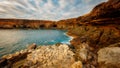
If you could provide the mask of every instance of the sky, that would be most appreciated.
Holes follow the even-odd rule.
[[[102,2],[106,2],[108,0],[0,0],[0,18],[10,18],[25,19],[30,19],[45,20],[58,20],[71,18],[78,17],[85,14],[90,12],[93,8],[96,5]]]

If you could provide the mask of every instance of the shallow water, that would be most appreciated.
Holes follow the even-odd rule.
[[[13,53],[22,49],[25,49],[29,44],[36,43],[38,45],[48,45],[58,43],[64,43],[69,44],[69,40],[71,39],[70,37],[66,36],[65,31],[57,30],[0,30],[0,56],[11,53]]]

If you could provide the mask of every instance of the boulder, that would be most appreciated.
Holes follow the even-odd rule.
[[[120,68],[120,47],[105,47],[107,48],[103,48],[98,51],[98,61],[100,68]]]
[[[41,47],[35,50],[30,54],[27,56],[27,62],[23,65],[25,66],[29,66],[33,68],[58,68],[59,65],[59,68],[69,68],[67,67],[74,68],[81,68],[82,66],[82,62],[76,62],[75,57],[74,59],[74,54],[71,50],[68,45],[64,44],[60,44],[59,46],[54,45],[50,46],[39,46]]]
[[[88,44],[87,43],[83,43],[78,46],[80,47],[76,49],[75,54],[76,58],[82,61],[82,62],[86,62],[87,61],[88,51]]]
[[[0,68],[3,66],[7,65],[7,59],[0,59]]]

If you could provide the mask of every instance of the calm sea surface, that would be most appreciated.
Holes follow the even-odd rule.
[[[13,53],[22,49],[25,49],[29,45],[33,43],[36,43],[38,45],[48,45],[58,43],[64,43],[69,44],[69,41],[71,38],[65,35],[65,31],[57,30],[0,30],[0,56],[2,56],[6,54]]]

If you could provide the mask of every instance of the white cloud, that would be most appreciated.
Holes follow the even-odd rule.
[[[86,13],[90,12],[91,9],[97,4],[101,2],[105,1],[107,0],[0,0],[0,18],[20,18],[33,19],[37,19],[52,20],[57,20],[69,18],[77,17]]]

